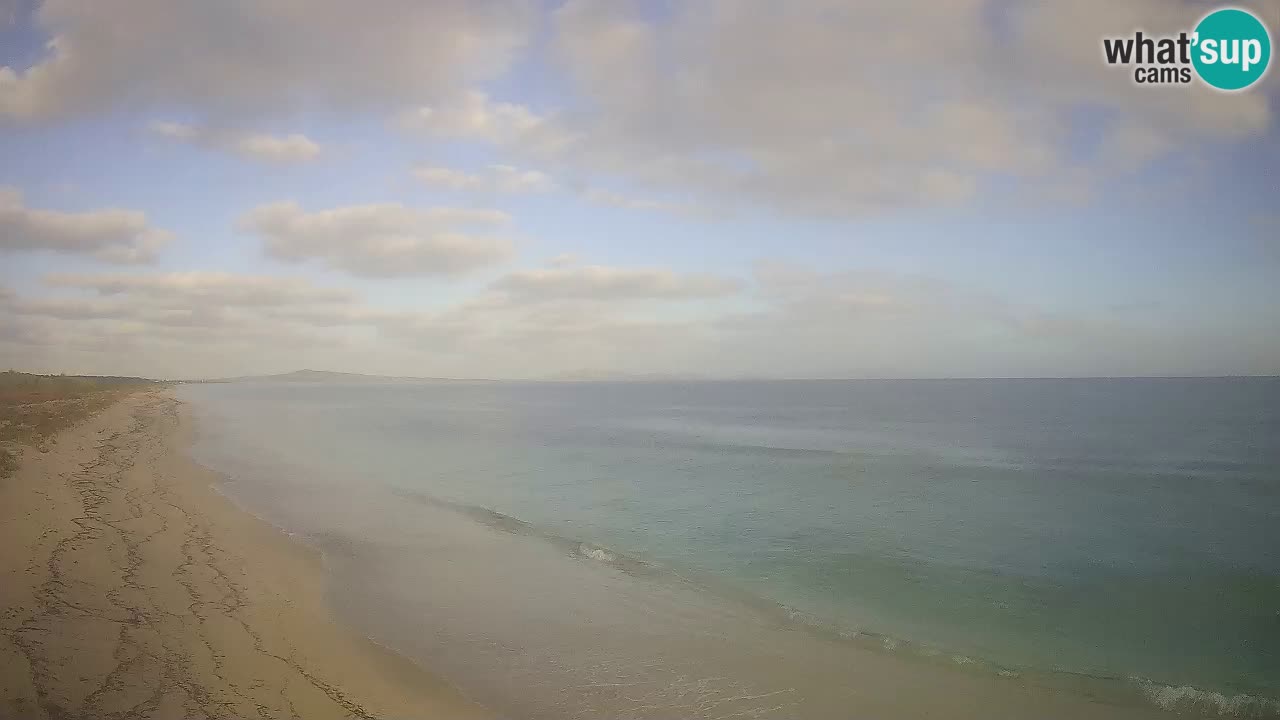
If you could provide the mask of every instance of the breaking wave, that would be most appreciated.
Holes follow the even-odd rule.
[[[398,489],[397,493],[415,501],[460,513],[495,530],[538,539],[561,549],[570,557],[591,561],[630,574],[661,575],[678,582],[696,585],[715,595],[730,597],[772,617],[777,621],[836,641],[855,644],[873,651],[909,656],[924,662],[941,663],[966,672],[988,673],[1010,679],[1022,679],[1049,686],[1072,688],[1125,703],[1148,704],[1176,713],[1258,720],[1280,719],[1280,700],[1247,694],[1226,694],[1185,685],[1170,685],[1139,677],[1127,678],[1007,666],[922,643],[861,628],[850,628],[798,609],[721,585],[710,578],[689,579],[683,574],[584,540],[566,537],[538,527],[528,522],[485,507],[452,502],[418,492]]]

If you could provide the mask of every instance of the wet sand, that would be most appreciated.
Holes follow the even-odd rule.
[[[0,718],[292,718],[475,719],[495,716],[401,655],[385,650],[336,618],[326,591],[330,578],[317,551],[240,509],[210,488],[218,478],[189,459],[192,426],[180,402],[162,390],[135,393],[24,455],[14,475],[0,479]],[[564,587],[598,587],[597,565],[540,562],[541,555],[561,551],[442,511],[413,505],[414,525],[450,549],[444,564],[417,554],[392,568],[361,561],[347,587],[436,588],[443,605],[407,603],[412,613],[378,612],[359,627],[458,679],[467,678],[467,664],[491,669],[468,687],[513,717],[669,717],[671,707],[683,707],[682,717],[774,716],[797,717],[1024,718],[1028,717],[1163,718],[1172,715],[1151,705],[1113,704],[1109,698],[913,661],[844,643],[817,642],[806,632],[769,622],[751,609],[720,605],[701,613],[696,598],[672,597],[674,628],[650,627],[610,613],[652,603],[650,593],[633,599],[564,593]],[[600,653],[595,670],[566,679],[532,650],[565,641],[579,648],[627,647],[643,667],[610,668]],[[433,645],[442,635],[457,636],[461,645]],[[803,668],[804,673],[775,678],[778,668]],[[761,690],[741,690],[713,670]],[[499,593],[508,602],[476,603]],[[530,687],[512,679],[540,678]],[[575,571],[591,576],[571,583]],[[519,586],[519,594],[494,590]]]
[[[336,622],[326,600],[324,570],[318,553],[236,507],[209,488],[215,477],[187,458],[190,424],[181,416],[180,403],[160,390],[133,394],[40,447],[26,450],[14,474],[0,480],[0,717],[9,718],[485,718],[490,714],[435,677]]]

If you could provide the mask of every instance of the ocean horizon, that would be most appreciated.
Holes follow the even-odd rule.
[[[834,717],[873,682],[893,687],[965,688],[994,712],[1033,705],[1036,692],[1097,697],[1142,717],[1167,711],[1260,718],[1280,715],[1280,381],[1270,377],[1211,378],[615,381],[456,383],[239,382],[184,385],[177,391],[197,420],[196,458],[225,478],[218,488],[241,506],[324,551],[335,607],[359,631],[443,675],[469,695],[511,717]]]

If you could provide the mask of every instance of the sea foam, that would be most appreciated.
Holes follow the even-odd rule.
[[[1280,717],[1280,701],[1247,694],[1226,695],[1218,692],[1203,690],[1189,686],[1170,686],[1139,679],[1139,684],[1145,696],[1154,703],[1164,709],[1179,712],[1215,713],[1220,716],[1248,718],[1269,718]]]

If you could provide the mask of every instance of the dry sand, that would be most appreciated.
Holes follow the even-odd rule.
[[[14,475],[0,480],[0,718],[458,718],[491,717],[443,682],[337,623],[326,603],[322,562],[314,551],[237,508],[209,488],[214,478],[185,455],[190,431],[178,401],[158,390],[133,394],[61,435],[43,450],[27,449]]]

